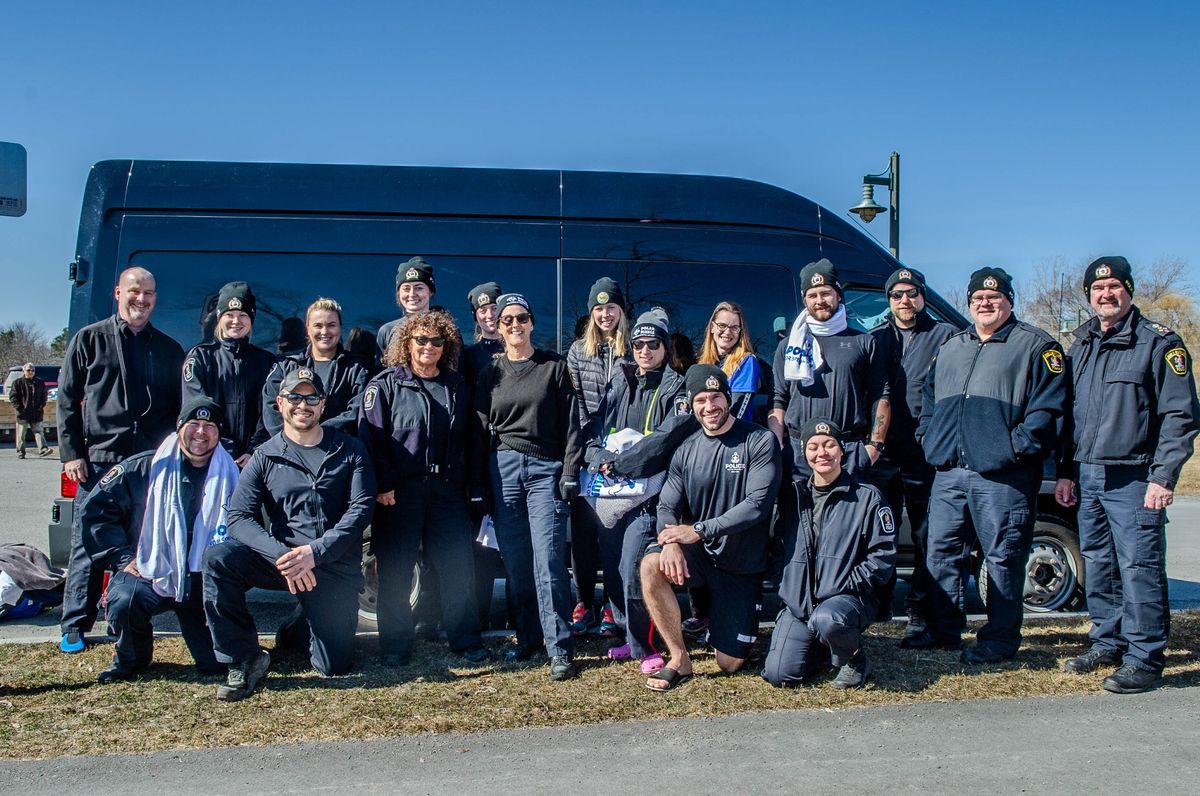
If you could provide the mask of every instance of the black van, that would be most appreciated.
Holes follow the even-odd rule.
[[[795,283],[802,266],[826,256],[836,265],[847,286],[845,299],[851,324],[866,331],[881,322],[889,308],[881,284],[898,265],[888,252],[835,214],[794,193],[758,182],[724,177],[572,171],[113,160],[94,165],[86,186],[75,262],[69,324],[71,333],[114,312],[113,287],[119,271],[138,264],[155,273],[159,298],[152,322],[187,348],[201,341],[205,306],[223,283],[240,278],[253,284],[258,303],[253,342],[274,351],[286,319],[299,317],[318,295],[337,299],[345,309],[344,327],[374,330],[397,315],[393,286],[397,264],[418,254],[436,266],[437,303],[452,311],[463,329],[474,328],[466,291],[489,279],[528,296],[538,316],[534,344],[565,352],[578,317],[586,313],[587,288],[602,274],[621,282],[633,316],[655,305],[667,309],[674,329],[699,342],[712,309],[721,300],[735,300],[745,308],[755,347],[767,360],[801,305]],[[1077,599],[1081,568],[1074,533],[1066,522],[1039,526],[1027,594],[1030,608],[1052,611]],[[65,559],[72,504],[64,498],[56,502],[50,549],[57,560]],[[931,313],[962,328],[966,320],[945,300],[931,290],[926,301]]]

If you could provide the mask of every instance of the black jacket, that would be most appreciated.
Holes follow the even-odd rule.
[[[1149,480],[1172,489],[1184,464],[1192,453],[1194,440],[1200,430],[1200,413],[1192,371],[1190,355],[1178,334],[1160,324],[1145,319],[1135,305],[1128,317],[1107,335],[1102,335],[1096,317],[1076,329],[1067,355],[1073,389],[1072,411],[1059,460],[1059,477],[1077,480],[1077,463],[1109,465],[1149,465]]]
[[[333,362],[329,383],[324,384],[326,399],[321,425],[328,429],[337,429],[353,434],[357,430],[359,406],[370,375],[367,364],[340,346]],[[262,390],[261,425],[255,435],[253,446],[261,445],[268,438],[282,432],[282,419],[275,404],[275,399],[286,374],[302,367],[317,370],[309,348],[301,354],[282,358],[271,369]]]
[[[156,451],[149,450],[134,455],[109,470],[84,500],[80,508],[80,523],[84,548],[93,561],[106,564],[115,571],[119,571],[134,559],[147,502],[151,465]]]
[[[79,330],[68,344],[58,390],[57,415],[61,461],[84,459],[92,463],[117,463],[140,451],[155,448],[174,430],[181,404],[180,373],[185,353],[176,341],[149,324],[137,335],[132,335],[124,321],[114,315]]]
[[[358,434],[373,461],[379,494],[391,491],[402,481],[436,475],[448,481],[464,485],[467,480],[466,449],[470,409],[468,389],[465,380],[454,370],[441,370],[434,388],[444,390],[449,412],[448,436],[445,442],[445,463],[433,462],[430,440],[430,398],[407,366],[398,366],[375,377],[367,386],[361,405]]]
[[[234,459],[253,450],[252,441],[260,423],[263,388],[276,360],[274,355],[244,339],[232,340],[216,340],[198,345],[188,354],[183,367],[182,393],[184,401],[201,396],[207,396],[223,406],[225,418],[221,430],[222,437],[228,441],[229,452]]]
[[[491,363],[495,356],[503,351],[503,341],[484,338],[464,348],[460,360],[459,370],[470,389],[473,389],[478,379],[479,374]]]
[[[584,459],[593,472],[604,462],[617,460],[618,456],[602,449],[604,439],[612,433],[629,427],[642,432],[646,438],[620,456],[622,463],[617,469],[622,476],[637,478],[645,477],[665,470],[674,447],[666,448],[660,441],[664,436],[651,434],[672,418],[691,414],[683,376],[669,366],[657,371],[639,375],[636,365],[626,364],[609,385],[601,404],[600,418],[590,422],[584,430],[586,442]]]
[[[350,576],[361,572],[362,537],[372,518],[377,494],[372,465],[361,442],[349,435],[334,429],[325,429],[332,447],[317,473],[310,472],[293,449],[294,443],[281,433],[258,447],[242,472],[228,509],[228,536],[246,545],[273,562],[291,549],[307,544],[312,545],[316,565]],[[264,527],[261,520],[264,508],[270,525],[270,530]]]
[[[47,401],[48,393],[44,381],[36,376],[27,379],[23,375],[12,384],[10,398],[15,409],[18,420],[28,423],[41,423],[44,419],[44,411]]]
[[[783,530],[784,568],[779,590],[780,598],[796,618],[806,621],[821,602],[843,594],[874,600],[876,590],[885,585],[894,574],[896,551],[896,524],[891,510],[879,491],[845,471],[831,488],[818,521],[814,517],[814,501],[810,482],[797,483],[787,494],[797,502],[796,511],[783,513],[797,519]]]
[[[886,364],[888,378],[891,413],[887,439],[889,446],[898,443],[913,442],[921,410],[924,386],[928,372],[942,344],[957,331],[949,324],[935,320],[923,309],[917,316],[913,330],[900,330],[892,316],[882,325],[872,331],[878,354]]]

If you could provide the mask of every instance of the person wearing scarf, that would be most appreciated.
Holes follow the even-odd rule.
[[[176,613],[184,640],[201,674],[215,674],[224,670],[216,659],[203,608],[202,564],[205,551],[213,540],[225,537],[226,507],[236,485],[239,471],[231,456],[218,444],[223,413],[221,405],[204,396],[189,400],[178,417],[177,428],[157,449],[136,454],[110,469],[82,506],[83,543],[94,561],[114,569],[107,591],[107,617],[117,634],[113,665],[98,674],[100,684],[133,679],[151,663],[153,644],[152,616],[171,610]]]

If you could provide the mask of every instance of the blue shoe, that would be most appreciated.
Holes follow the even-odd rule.
[[[80,653],[86,649],[86,641],[82,633],[78,631],[73,631],[63,634],[60,643],[60,650],[65,653],[70,654]]]

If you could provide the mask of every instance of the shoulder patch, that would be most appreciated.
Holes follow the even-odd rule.
[[[1061,352],[1055,349],[1043,351],[1042,358],[1048,371],[1056,375],[1063,373],[1063,356]]]
[[[885,535],[891,535],[895,533],[895,527],[894,518],[891,509],[886,506],[881,506],[877,512]]]
[[[1174,333],[1172,329],[1160,323],[1153,321],[1149,321],[1145,324],[1151,329],[1162,336],[1166,336]]]
[[[1171,370],[1178,376],[1184,376],[1187,374],[1189,367],[1188,355],[1186,349],[1182,347],[1176,347],[1167,351],[1164,356]]]
[[[189,382],[193,380],[194,376],[194,371],[196,362],[195,357],[189,357],[184,364],[183,369],[183,377],[185,381]]]
[[[125,469],[123,464],[117,464],[106,473],[102,478],[100,482],[100,486],[106,486],[123,474]]]
[[[686,396],[678,396],[674,402],[674,412],[676,416],[686,415],[691,413],[690,405]]]
[[[372,383],[366,390],[364,394],[363,403],[364,411],[370,411],[374,409],[376,403],[378,392],[378,386]]]

